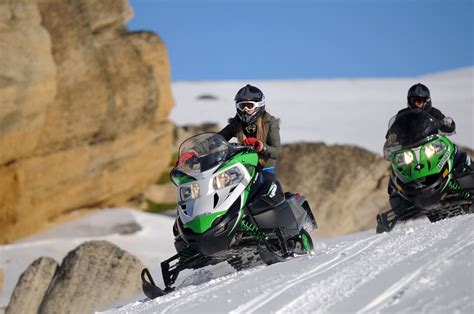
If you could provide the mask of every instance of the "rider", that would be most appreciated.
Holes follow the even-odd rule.
[[[432,107],[429,89],[424,85],[420,83],[414,85],[408,90],[407,101],[408,107],[401,110],[397,113],[396,117],[403,113],[412,109],[418,109],[426,111],[428,113],[440,123],[440,130],[444,133],[448,134],[452,134],[455,130],[455,124],[454,120],[450,117],[446,117],[441,111],[433,107]],[[392,133],[390,129],[391,125],[390,125],[386,135],[387,144],[391,144],[396,142],[396,135]],[[391,121],[392,123],[396,118]]]
[[[257,87],[247,84],[238,91],[234,99],[237,113],[235,117],[229,119],[229,123],[219,133],[227,140],[236,137],[241,144],[254,147],[259,157],[259,175],[262,186],[258,192],[262,194],[249,208],[259,208],[262,206],[268,207],[275,204],[279,204],[284,198],[281,186],[275,176],[275,165],[280,153],[280,136],[279,132],[280,128],[278,119],[268,113],[265,109],[265,97],[262,91]]]
[[[391,128],[392,124],[398,116],[410,110],[417,109],[425,111],[439,122],[439,130],[446,134],[454,134],[456,125],[454,121],[451,117],[447,117],[439,110],[432,106],[430,94],[428,87],[420,83],[414,85],[408,90],[407,101],[408,107],[403,109],[398,112],[395,118],[390,121],[389,128],[385,136],[386,140],[384,147],[384,156],[388,161],[389,155],[387,147],[396,143],[397,141],[396,135]],[[454,168],[460,168],[464,165],[470,165],[470,159],[466,153],[462,152],[455,146]],[[392,209],[397,210],[403,202],[400,198],[397,193],[393,193],[394,189],[389,181],[388,192],[390,196],[390,204]],[[401,212],[395,214],[403,214]]]
[[[399,111],[396,116],[391,122],[395,121],[400,114],[413,109],[419,109],[425,111],[439,122],[439,130],[444,133],[449,135],[454,134],[456,126],[453,118],[447,117],[439,110],[432,106],[429,88],[421,83],[419,83],[412,86],[408,91],[407,99],[408,107]],[[384,147],[384,155],[387,160],[389,156],[387,152],[386,147],[396,142],[396,134],[391,132],[391,126],[390,124],[386,136],[386,141]],[[467,153],[460,152],[456,145],[455,160],[455,166],[462,165],[463,162],[469,164]]]

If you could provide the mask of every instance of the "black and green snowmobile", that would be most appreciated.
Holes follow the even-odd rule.
[[[180,272],[185,269],[195,269],[220,263],[225,261],[238,270],[264,263],[271,264],[299,255],[313,253],[313,243],[309,232],[318,227],[307,200],[299,194],[286,193],[281,202],[272,202],[277,186],[273,183],[267,191],[262,191],[263,187],[259,168],[259,158],[253,147],[236,145],[228,142],[220,135],[215,133],[205,133],[190,138],[181,144],[179,151],[180,157],[176,166],[171,172],[171,179],[178,187],[178,197],[177,216],[173,229],[177,254],[161,263],[162,274],[165,287],[162,289],[156,286],[148,269],[144,268],[141,274],[144,294],[150,298],[155,298],[174,290],[173,286]],[[263,201],[254,202],[256,198]]]
[[[469,156],[459,152],[457,146],[444,134],[440,130],[439,122],[423,110],[413,109],[405,112],[392,119],[390,133],[395,134],[396,141],[386,146],[386,153],[391,163],[391,174],[389,184],[390,203],[391,209],[377,215],[377,233],[388,232],[392,230],[397,222],[425,216],[432,222],[454,216],[473,212],[474,176]]]

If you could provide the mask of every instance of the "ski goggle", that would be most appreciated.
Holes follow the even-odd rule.
[[[417,102],[422,102],[424,104],[427,100],[426,98],[417,96],[412,96],[411,98],[410,96],[410,101],[413,105],[414,104]]]
[[[262,107],[265,103],[265,101],[263,100],[259,102],[253,101],[244,101],[236,103],[237,110],[238,109],[243,111],[245,108],[252,109],[259,107]]]

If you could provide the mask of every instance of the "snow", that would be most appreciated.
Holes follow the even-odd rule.
[[[111,310],[106,313],[206,313],[211,312],[228,313],[344,313],[348,312],[365,313],[391,312],[408,313],[472,313],[474,309],[474,275],[473,271],[474,247],[473,214],[442,221],[432,224],[427,220],[421,220],[397,226],[392,233],[378,235],[372,230],[347,236],[330,239],[316,239],[316,254],[310,257],[299,257],[282,263],[236,272],[232,271],[224,276],[212,280],[216,271],[222,273],[215,265],[179,278],[177,291],[154,300],[139,301]]]
[[[389,119],[401,109],[406,107],[406,97],[409,87],[421,81],[430,88],[433,106],[441,110],[445,115],[453,117],[457,126],[457,134],[452,137],[454,141],[464,146],[474,147],[473,129],[474,113],[474,67],[414,78],[305,80],[273,81],[174,82],[172,86],[176,105],[171,114],[171,119],[179,125],[188,124],[198,124],[204,121],[218,122],[222,128],[229,118],[236,114],[233,99],[237,90],[248,83],[255,85],[262,89],[266,97],[266,110],[281,119],[281,136],[283,144],[301,141],[314,142],[324,142],[330,144],[348,144],[360,146],[381,155],[384,138]],[[199,95],[209,94],[216,96],[218,100],[198,100]]]
[[[474,215],[450,219],[433,224],[425,220],[399,225],[389,234],[375,235],[374,230],[342,237],[325,239],[315,238],[316,254],[311,257],[302,257],[279,264],[236,272],[225,263],[195,271],[184,271],[177,280],[178,290],[157,300],[141,301],[146,297],[141,294],[112,306],[109,312],[128,313],[150,313],[229,312],[234,313],[355,312],[366,313],[387,312],[474,313],[474,278],[473,271]],[[267,98],[267,109],[282,120],[281,134],[283,143],[301,141],[359,145],[380,154],[388,121],[400,109],[406,106],[406,92],[411,85],[418,82],[426,83],[432,92],[433,105],[455,119],[458,133],[452,138],[458,143],[473,148],[473,98],[474,67],[424,77],[389,79],[358,79],[233,82],[176,82],[172,85],[176,104],[171,114],[172,121],[181,124],[215,121],[222,126],[235,112],[232,99],[236,91],[248,82],[263,88]],[[67,253],[85,241],[96,239],[110,241],[135,255],[149,267],[158,284],[162,285],[159,263],[174,254],[172,229],[173,218],[123,208],[102,210],[97,213],[12,244],[0,246],[0,267],[4,272],[5,280],[0,302],[0,309],[6,307],[13,289],[20,275],[32,261],[41,256],[50,256],[60,262]],[[197,100],[197,95],[210,94],[217,96],[218,100]],[[127,233],[138,227],[142,229],[134,233]]]

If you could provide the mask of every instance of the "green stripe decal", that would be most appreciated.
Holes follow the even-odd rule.
[[[215,172],[219,172],[227,169],[239,163],[243,164],[244,166],[248,164],[253,166],[257,166],[258,162],[258,154],[256,153],[240,153],[231,158],[229,161],[218,168]]]
[[[171,178],[172,182],[176,185],[180,185],[195,181],[196,181],[196,179],[182,172],[175,169],[174,168],[171,172]]]
[[[227,212],[225,211],[220,211],[222,212],[212,213],[213,214],[199,216],[184,225],[185,228],[189,228],[195,232],[201,234],[205,232],[211,228],[213,222],[219,217],[225,214]]]

